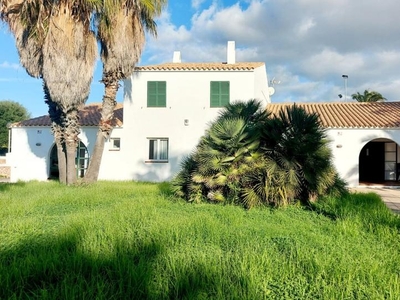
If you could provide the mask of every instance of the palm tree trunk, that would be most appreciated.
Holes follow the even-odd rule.
[[[77,180],[76,161],[76,151],[79,140],[78,136],[80,131],[79,128],[79,118],[77,109],[72,109],[67,111],[65,115],[66,115],[64,135],[65,146],[66,150],[66,165],[67,169],[66,176],[66,181],[67,185],[75,184]]]
[[[66,143],[66,155],[67,153],[66,162],[66,181],[67,185],[71,185],[76,183],[77,179],[76,165],[75,161],[76,153],[76,147],[75,143]]]
[[[63,139],[63,120],[64,120],[62,112],[54,101],[52,101],[50,96],[49,91],[45,83],[43,81],[43,87],[45,102],[48,106],[48,111],[50,118],[52,122],[51,126],[53,135],[54,136],[57,149],[58,164],[59,176],[59,180],[61,184],[66,184],[66,158],[65,147]]]
[[[98,132],[97,131],[96,141],[87,172],[86,172],[84,181],[88,183],[92,183],[97,181],[101,164],[102,157],[104,150],[105,143],[106,139],[110,137],[111,132],[113,128],[112,124],[114,116],[114,110],[117,103],[115,100],[116,96],[119,86],[117,79],[103,80],[105,87],[105,94],[103,97],[102,112],[102,116]]]
[[[60,183],[65,184],[67,183],[67,178],[66,173],[67,169],[66,160],[66,154],[64,144],[63,144],[56,139],[57,153],[58,160],[59,180]]]

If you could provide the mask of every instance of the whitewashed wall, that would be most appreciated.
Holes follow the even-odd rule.
[[[123,142],[125,146],[121,150],[121,156],[126,163],[126,167],[122,171],[121,177],[127,177],[137,180],[162,181],[171,179],[179,169],[182,159],[192,151],[205,131],[209,123],[217,117],[221,108],[210,108],[210,81],[230,81],[230,102],[237,100],[248,100],[252,98],[256,98],[266,104],[270,102],[268,91],[268,84],[265,66],[261,66],[254,71],[143,71],[133,74],[130,80],[125,80],[124,119],[124,130],[126,135]],[[147,107],[147,81],[167,81],[167,103],[165,108]],[[153,163],[148,162],[149,143],[148,138],[169,138],[169,163]]]
[[[53,136],[49,127],[31,127],[27,128],[21,127],[12,127],[11,152],[7,154],[7,162],[11,167],[11,172],[10,181],[14,182],[20,180],[24,181],[35,180],[47,180],[48,176],[48,161],[52,144],[53,144]]]
[[[24,181],[36,180],[43,181],[49,179],[50,159],[50,153],[54,143],[54,138],[49,127],[12,127],[11,152],[7,154],[7,164],[11,166],[11,174],[10,181],[15,182],[19,180]],[[105,146],[103,163],[100,170],[99,179],[117,180],[126,179],[119,176],[118,170],[124,166],[124,162],[120,158],[117,151],[110,151],[110,143],[106,142]],[[97,132],[97,128],[93,127],[83,127],[79,136],[80,139],[88,149],[89,155],[92,154]],[[122,128],[115,128],[112,133],[112,137],[121,137]]]
[[[360,152],[365,145],[372,140],[385,138],[400,144],[400,131],[395,129],[393,130],[371,129],[329,129],[327,132],[328,136],[331,141],[330,145],[331,147],[335,166],[341,177],[346,180],[350,187],[354,187],[359,185],[359,158]]]

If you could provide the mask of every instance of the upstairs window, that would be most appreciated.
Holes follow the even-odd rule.
[[[166,81],[148,81],[147,84],[147,107],[166,107]]]
[[[229,104],[230,96],[230,82],[228,81],[211,81],[210,84],[210,107],[223,107]]]
[[[168,138],[149,138],[149,162],[167,162],[168,160]]]

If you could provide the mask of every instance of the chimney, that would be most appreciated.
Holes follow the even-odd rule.
[[[227,46],[227,64],[234,64],[236,63],[235,58],[235,41],[228,41]]]
[[[181,52],[179,51],[174,51],[173,58],[173,63],[181,63]]]

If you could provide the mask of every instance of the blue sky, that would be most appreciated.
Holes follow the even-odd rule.
[[[184,1],[171,0],[162,15],[157,21],[158,27],[158,39],[148,37],[140,65],[153,64],[172,61],[173,51],[180,50],[183,62],[226,61],[226,44],[228,40],[236,41],[236,61],[265,61],[269,80],[274,78],[281,83],[275,85],[276,93],[272,98],[272,102],[325,102],[344,101],[337,96],[345,93],[342,74],[348,75],[348,101],[352,93],[362,92],[366,89],[379,91],[390,101],[400,101],[400,23],[397,18],[400,7],[400,0],[363,0],[362,4],[349,0],[248,0],[244,1],[210,0],[200,0]],[[27,108],[33,118],[47,113],[47,108],[43,100],[41,81],[28,76],[20,65],[13,38],[3,24],[0,28],[0,100],[7,99],[19,102]],[[99,82],[101,75],[101,64],[98,62],[88,102],[101,102],[103,87]],[[122,102],[122,92],[118,96],[118,101]]]

